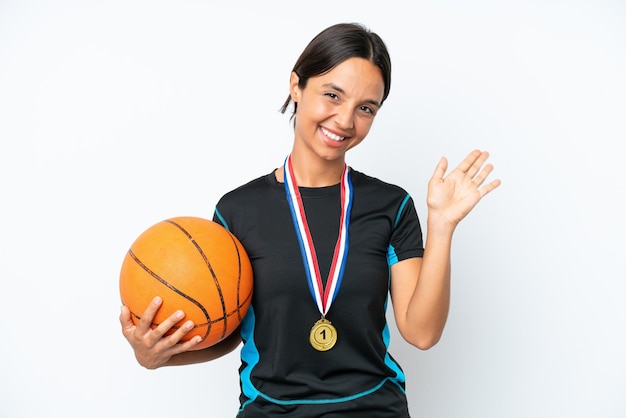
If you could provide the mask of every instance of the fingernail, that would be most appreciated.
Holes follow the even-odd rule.
[[[153,299],[154,304],[159,305],[161,304],[161,298],[158,296]]]
[[[184,317],[184,313],[180,310],[175,313],[175,317],[178,319],[182,319]]]
[[[192,329],[194,325],[192,321],[189,321],[185,323],[185,328],[188,329]]]

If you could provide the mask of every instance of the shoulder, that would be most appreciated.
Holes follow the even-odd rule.
[[[352,183],[355,189],[360,192],[373,193],[378,196],[382,195],[390,197],[394,197],[395,196],[401,198],[408,196],[408,193],[405,189],[398,185],[387,182],[375,177],[370,176],[364,173],[358,171],[351,168],[350,174]]]
[[[218,205],[234,203],[241,203],[255,199],[266,194],[270,190],[274,189],[277,186],[272,182],[273,176],[273,172],[256,178],[224,194],[219,200]]]
[[[361,215],[370,216],[374,213],[384,216],[390,222],[395,225],[401,216],[405,216],[416,217],[415,205],[412,196],[402,187],[382,180],[354,170],[351,170],[351,178],[353,185],[354,193],[353,214],[356,216]]]
[[[254,179],[226,193],[219,199],[215,208],[215,216],[219,218],[224,223],[231,222],[236,218],[247,218],[275,206],[276,199],[280,199],[282,189],[281,185],[276,181],[273,172]]]

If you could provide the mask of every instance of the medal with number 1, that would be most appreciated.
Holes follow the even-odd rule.
[[[315,323],[311,329],[310,334],[310,342],[313,347],[319,351],[326,351],[331,349],[337,341],[337,331],[328,319],[322,318]]]
[[[313,348],[319,351],[328,351],[336,344],[338,337],[336,328],[326,319],[326,315],[339,289],[343,275],[348,253],[348,231],[353,193],[348,167],[344,164],[341,183],[341,214],[338,239],[335,248],[327,282],[325,288],[323,285],[313,242],[306,218],[302,200],[292,168],[290,154],[284,162],[284,182],[287,196],[302,255],[309,288],[321,314],[321,319],[314,324],[310,332],[310,342]]]

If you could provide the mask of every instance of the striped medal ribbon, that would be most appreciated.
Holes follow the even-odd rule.
[[[293,171],[290,153],[284,164],[284,182],[287,198],[300,247],[310,291],[321,314],[321,319],[314,324],[310,332],[310,344],[319,351],[326,351],[332,348],[337,340],[337,331],[330,321],[326,320],[326,316],[338,292],[343,276],[348,253],[348,233],[353,195],[353,190],[348,167],[344,165],[341,181],[341,209],[339,233],[335,248],[326,286],[323,285],[313,242],[306,217],[302,200]]]

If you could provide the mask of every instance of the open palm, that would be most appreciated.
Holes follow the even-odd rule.
[[[454,169],[445,177],[448,166],[448,160],[443,156],[438,164],[428,185],[427,205],[430,213],[435,213],[454,225],[458,224],[476,205],[484,196],[500,185],[500,180],[495,180],[483,185],[493,168],[491,164],[484,164],[489,156],[487,151],[474,150]]]

